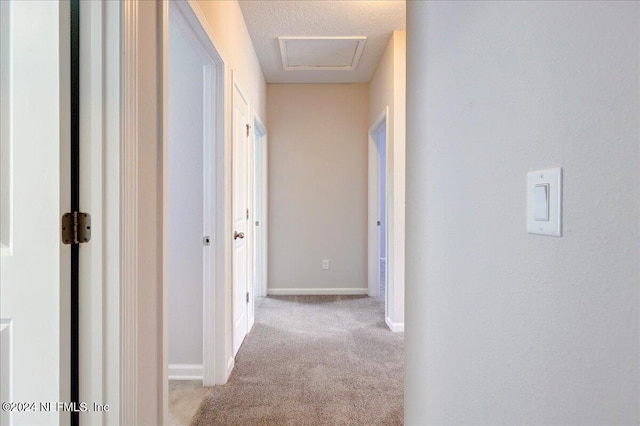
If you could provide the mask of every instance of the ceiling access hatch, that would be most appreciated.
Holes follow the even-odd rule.
[[[366,40],[366,36],[354,36],[352,37],[278,37],[280,47],[283,69],[288,70],[353,70],[357,68]]]

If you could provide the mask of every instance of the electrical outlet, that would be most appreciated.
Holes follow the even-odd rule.
[[[330,267],[329,260],[326,260],[326,259],[322,261],[322,269],[324,270],[328,270]]]

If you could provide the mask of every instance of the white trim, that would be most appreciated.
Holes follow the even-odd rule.
[[[234,357],[230,357],[228,361],[227,360],[226,372],[226,376],[228,377],[230,376],[232,371],[235,366],[235,361]]]
[[[169,201],[166,195],[169,184],[169,104],[168,100],[169,86],[169,40],[169,23],[170,7],[168,2],[164,1],[159,4],[159,29],[158,36],[161,41],[160,51],[161,55],[161,86],[159,95],[161,104],[161,141],[160,154],[162,159],[161,168],[162,175],[160,181],[162,187],[160,191],[161,203],[159,207],[161,209],[162,249],[160,254],[161,258],[162,280],[161,285],[162,289],[161,314],[162,327],[161,332],[162,341],[161,346],[161,356],[159,364],[162,374],[158,375],[161,379],[161,405],[160,409],[164,419],[169,419],[169,380],[170,374],[169,355],[168,308],[168,282],[169,272],[168,268],[169,258],[168,250],[169,244]]]
[[[122,72],[122,82],[123,88],[122,97],[121,184],[120,188],[122,208],[121,227],[122,234],[120,263],[121,267],[121,318],[122,354],[121,377],[121,424],[136,424],[138,420],[138,361],[138,198],[138,119],[138,2],[134,0],[124,0],[122,4],[123,17],[122,28],[123,33]]]
[[[368,295],[368,288],[268,288],[268,294],[273,296],[288,295]]]
[[[168,380],[203,380],[203,364],[168,364]]]
[[[103,200],[103,269],[105,285],[103,291],[103,318],[102,327],[104,338],[103,344],[104,364],[102,375],[103,403],[110,405],[109,412],[104,412],[102,425],[122,424],[121,412],[123,405],[122,395],[123,375],[122,363],[124,355],[121,337],[123,328],[121,304],[121,194],[120,190],[121,166],[122,81],[121,54],[123,8],[121,2],[108,2],[103,5],[103,55],[104,59],[103,82],[103,93],[104,99],[103,108],[104,120],[102,128],[104,141],[103,148],[103,191],[101,195]]]
[[[385,317],[385,321],[387,325],[392,332],[404,332],[404,323],[393,323],[389,317]]]
[[[81,415],[81,422],[89,424],[111,424],[120,422],[120,304],[119,245],[120,167],[119,158],[121,105],[120,66],[120,51],[122,10],[119,3],[105,5],[97,2],[83,2],[80,6],[80,31],[83,42],[80,46],[80,102],[83,106],[80,116],[80,139],[87,142],[81,152],[81,180],[87,184],[81,186],[80,209],[91,213],[94,225],[91,242],[81,249],[80,264],[80,283],[93,283],[80,293],[80,321],[87,326],[80,328],[80,376],[84,378],[80,384],[80,394],[84,400],[109,404],[110,410],[103,412],[91,411]]]

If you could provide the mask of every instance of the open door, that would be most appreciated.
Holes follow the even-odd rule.
[[[61,243],[61,216],[70,210],[70,6],[68,2],[49,1],[41,2],[1,1],[0,6],[0,88],[1,92],[0,117],[0,185],[1,189],[0,218],[0,400],[4,403],[0,415],[0,424],[51,425],[61,423],[68,424],[76,407],[56,408],[46,404],[67,401],[71,398],[70,304],[71,246]]]

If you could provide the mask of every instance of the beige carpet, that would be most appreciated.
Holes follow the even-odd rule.
[[[380,298],[337,296],[293,296],[264,298],[257,301],[256,321],[252,331],[246,338],[236,358],[236,366],[228,383],[209,390],[192,421],[191,425],[401,425],[403,421],[403,334],[390,332],[384,323],[384,300]]]
[[[202,387],[202,381],[184,380],[169,380],[169,415],[168,426],[185,426],[189,425],[201,402],[209,388]]]

